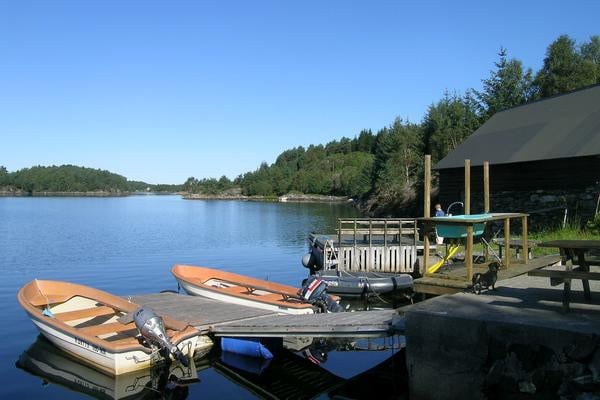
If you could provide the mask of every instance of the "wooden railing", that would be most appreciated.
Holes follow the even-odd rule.
[[[363,218],[354,219],[339,219],[337,232],[338,237],[336,253],[338,265],[341,270],[354,271],[408,273],[413,273],[416,260],[416,248],[418,233],[416,219],[399,218],[375,219]]]

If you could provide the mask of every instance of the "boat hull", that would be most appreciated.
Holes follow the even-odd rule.
[[[279,313],[298,315],[301,314],[313,314],[314,310],[311,308],[302,308],[300,309],[287,307],[283,305],[278,305],[251,300],[227,294],[220,291],[196,285],[176,277],[177,280],[180,286],[188,295],[192,295],[204,297],[228,303],[255,308],[267,310]]]
[[[413,280],[411,276],[407,274],[387,274],[383,273],[359,272],[354,273],[344,272],[339,273],[335,270],[320,271],[314,274],[328,284],[326,292],[346,297],[363,297],[371,295],[387,294],[397,291],[411,289],[413,285]]]
[[[154,353],[149,353],[139,350],[134,350],[123,352],[113,352],[95,345],[79,337],[55,328],[32,316],[33,322],[43,336],[47,338],[52,344],[81,361],[108,374],[114,375],[118,375],[148,368],[163,360],[161,355]],[[176,345],[190,358],[193,356],[198,344],[198,336],[194,336],[183,340]]]

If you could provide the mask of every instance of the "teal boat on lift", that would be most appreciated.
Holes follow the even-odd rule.
[[[478,221],[473,224],[473,235],[478,236],[482,235],[485,229],[486,224],[485,220],[491,220],[491,214],[474,214],[472,215],[462,215],[438,217],[435,218],[436,224],[437,235],[446,238],[467,238],[467,226],[458,224],[458,221]],[[444,225],[444,221],[453,222]]]

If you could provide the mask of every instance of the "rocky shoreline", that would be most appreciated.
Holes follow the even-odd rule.
[[[250,201],[281,202],[295,202],[318,203],[345,203],[350,202],[353,200],[340,196],[328,196],[304,194],[287,194],[279,197],[273,196],[247,196],[240,193],[203,194],[201,193],[187,193],[182,194],[182,198],[188,200],[227,200]]]

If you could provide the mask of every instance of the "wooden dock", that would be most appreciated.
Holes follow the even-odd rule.
[[[447,267],[443,267],[435,273],[435,276],[426,276],[414,280],[414,284],[413,288],[415,292],[436,295],[460,293],[469,289],[471,285],[464,278],[466,274],[466,267],[464,263],[451,263]],[[498,271],[498,282],[525,274],[531,270],[554,264],[560,260],[559,256],[549,256],[538,257],[528,260],[528,264],[517,263],[514,259],[509,268]],[[473,273],[485,273],[488,269],[488,263],[483,264],[473,264]]]
[[[131,301],[151,308],[160,314],[166,314],[195,326],[203,333],[216,336],[263,337],[297,337],[301,336],[320,337],[374,337],[387,336],[403,330],[403,321],[395,310],[367,311],[301,315],[282,315],[275,312],[231,304],[201,297],[184,295],[173,293],[160,293],[133,296]]]

